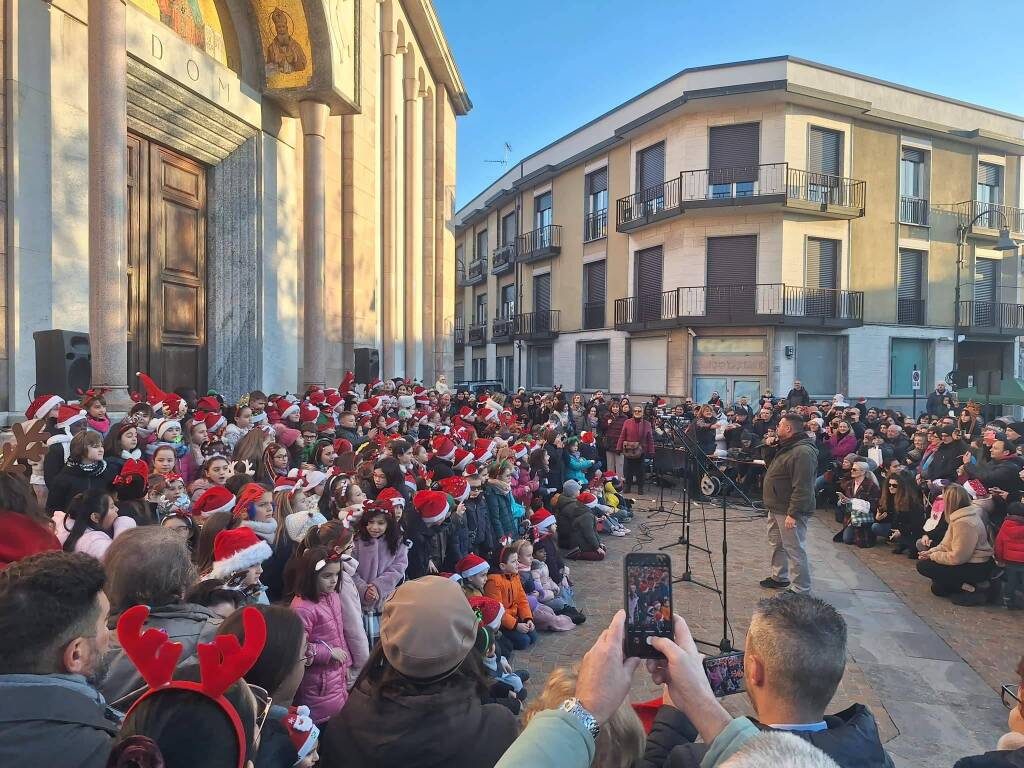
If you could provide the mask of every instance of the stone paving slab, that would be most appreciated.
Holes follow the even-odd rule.
[[[857,701],[869,707],[877,719],[882,738],[898,766],[951,765],[958,757],[992,749],[1006,726],[1006,711],[1000,704],[994,679],[1010,682],[1017,657],[1004,659],[1022,626],[1011,633],[1002,609],[956,609],[927,602],[941,600],[931,595],[909,560],[873,550],[860,550],[830,541],[835,529],[821,512],[807,528],[814,593],[833,604],[848,622],[849,648],[846,672],[828,711],[838,711]],[[547,675],[556,667],[576,664],[622,605],[622,559],[629,551],[652,551],[675,542],[683,531],[678,518],[644,511],[657,507],[656,499],[639,498],[631,535],[624,538],[605,537],[608,558],[601,563],[569,563],[581,608],[589,620],[571,632],[545,634],[533,648],[517,653],[515,665],[532,670],[531,691],[539,692]],[[741,649],[754,603],[771,593],[756,583],[767,574],[766,521],[749,510],[730,507],[727,513],[729,629],[734,645]],[[690,562],[693,579],[708,584],[722,583],[720,506],[695,506],[690,542],[711,548],[713,557],[692,548]],[[680,583],[674,586],[675,610],[686,618],[695,636],[717,644],[723,634],[719,596],[694,584]],[[639,701],[661,695],[644,670],[634,678],[630,700]],[[724,706],[735,715],[752,714],[745,694],[726,697]],[[670,547],[676,578],[684,571],[684,548]],[[976,611],[973,621],[959,613]],[[950,757],[935,763],[936,754]],[[669,496],[665,505],[674,510]]]

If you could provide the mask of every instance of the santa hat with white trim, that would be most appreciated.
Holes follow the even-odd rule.
[[[463,477],[457,476],[452,476],[439,480],[437,484],[440,490],[452,497],[455,502],[460,502],[465,501],[469,494],[469,486],[467,482]]]
[[[465,579],[481,573],[486,573],[491,569],[486,560],[474,553],[470,553],[457,562],[455,566],[455,571],[461,578]]]
[[[593,508],[597,505],[598,501],[597,497],[588,491],[579,494],[578,501],[589,508]]]
[[[58,407],[57,422],[57,426],[62,429],[67,429],[72,425],[86,418],[86,411],[75,407],[64,405]]]
[[[389,486],[381,489],[376,498],[376,502],[389,503],[394,510],[400,507],[404,508],[406,502],[405,499],[399,491]]]
[[[232,511],[236,503],[236,497],[223,486],[211,486],[193,504],[191,512],[194,517],[208,517],[215,513],[225,511]]]
[[[434,456],[443,460],[451,461],[455,457],[456,447],[453,441],[449,438],[443,435],[434,437],[432,441],[432,445]]]
[[[221,531],[217,534],[214,543],[214,561],[210,576],[214,578],[225,579],[234,574],[260,564],[271,556],[273,552],[269,544],[258,537],[250,527],[240,527]]]
[[[292,401],[285,397],[281,397],[273,401],[273,407],[278,413],[279,418],[283,420],[291,416],[298,416],[300,413],[300,405]]]
[[[32,402],[25,413],[26,419],[41,418],[57,407],[65,404],[66,401],[58,395],[38,395]]]
[[[320,730],[313,722],[310,716],[310,711],[307,706],[302,705],[289,707],[287,716],[280,721],[297,751],[297,763],[302,761],[315,751],[319,740]]]
[[[472,462],[474,457],[472,453],[464,450],[460,448],[456,448],[453,464],[454,469],[462,471]]]
[[[423,490],[417,492],[413,498],[413,502],[423,521],[428,525],[437,525],[444,521],[450,513],[449,495],[441,491]]]
[[[481,623],[490,630],[495,631],[499,629],[505,610],[501,602],[486,596],[470,596],[469,601],[471,608],[480,615]]]
[[[549,529],[552,525],[556,524],[556,519],[551,512],[542,508],[532,514],[529,518],[530,523],[534,530],[540,533]]]
[[[463,470],[463,477],[467,479],[480,477],[480,472],[479,467],[476,463],[470,462]]]

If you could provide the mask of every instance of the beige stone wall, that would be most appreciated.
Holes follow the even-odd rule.
[[[7,113],[6,109],[7,97],[7,76],[3,70],[6,65],[7,33],[7,0],[0,0],[0,131],[0,410],[8,410],[8,364],[9,360],[8,343],[8,335],[9,322],[8,318],[7,249]]]

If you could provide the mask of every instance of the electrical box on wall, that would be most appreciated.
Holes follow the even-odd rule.
[[[793,359],[795,355],[795,347],[792,345],[786,345],[784,348],[784,354],[787,359]]]

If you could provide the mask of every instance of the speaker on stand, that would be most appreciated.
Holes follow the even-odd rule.
[[[354,374],[357,382],[363,384],[367,384],[380,376],[380,372],[379,351],[375,348],[362,347],[354,350],[355,363],[354,368]]]
[[[77,399],[82,391],[88,390],[91,383],[91,353],[89,333],[76,332],[54,329],[55,330],[38,331],[33,334],[36,356],[36,394],[54,394],[69,400]]]

